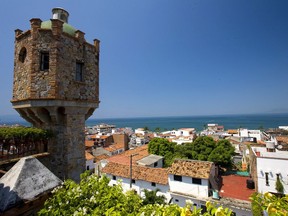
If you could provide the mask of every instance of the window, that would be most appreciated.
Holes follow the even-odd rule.
[[[112,178],[114,180],[116,180],[116,176],[113,175]]]
[[[135,179],[132,179],[132,184],[135,184],[136,183]]]
[[[175,202],[179,202],[179,200],[177,199],[175,199]]]
[[[195,184],[201,185],[202,183],[200,178],[192,178],[192,183]]]
[[[179,181],[182,182],[182,176],[176,175],[174,175],[174,179],[175,181]]]
[[[152,181],[151,186],[155,187],[157,185],[155,184],[157,183],[153,182]]]
[[[267,186],[269,186],[269,173],[267,172],[265,172],[266,187]]]
[[[27,55],[27,51],[25,47],[21,48],[21,49],[19,53],[19,61],[23,63],[24,63],[25,60]]]
[[[49,53],[47,52],[41,52],[40,57],[40,70],[42,71],[49,70]]]
[[[76,81],[78,81],[82,82],[83,80],[83,72],[84,64],[79,62],[76,62]]]
[[[154,165],[154,167],[157,167],[158,166],[158,162],[155,162]]]

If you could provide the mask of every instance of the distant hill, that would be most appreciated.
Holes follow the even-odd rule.
[[[29,126],[30,124],[18,115],[0,115],[0,125],[4,125],[4,124],[8,125],[21,124],[19,125]]]

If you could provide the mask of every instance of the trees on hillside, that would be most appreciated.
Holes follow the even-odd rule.
[[[232,157],[234,153],[234,148],[228,140],[220,140],[217,142],[214,141],[213,138],[206,136],[200,136],[192,143],[186,143],[182,145],[177,145],[176,143],[170,142],[166,139],[162,138],[155,138],[150,141],[148,145],[148,149],[149,153],[164,156],[164,164],[166,167],[171,165],[176,158],[189,159],[207,161],[211,161],[218,165],[225,167],[231,166],[232,162]]]

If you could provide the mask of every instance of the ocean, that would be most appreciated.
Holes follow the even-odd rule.
[[[85,122],[87,126],[91,126],[102,123],[112,124],[119,128],[126,127],[130,127],[134,129],[143,127],[147,127],[152,131],[160,127],[161,131],[174,129],[185,128],[194,128],[198,131],[203,130],[205,124],[215,123],[219,125],[223,125],[225,129],[236,129],[241,127],[251,129],[261,129],[278,128],[278,126],[284,126],[288,125],[288,113],[286,114],[260,114],[238,115],[232,115],[198,116],[192,116],[170,117],[153,117],[131,118],[117,118],[95,119],[89,119]]]
[[[284,114],[264,114],[230,115],[191,116],[171,117],[149,117],[127,118],[105,118],[97,119],[91,118],[86,121],[86,126],[91,126],[102,123],[112,124],[120,128],[126,127],[130,127],[134,129],[143,127],[147,127],[152,131],[160,127],[161,131],[174,129],[185,128],[194,128],[198,131],[203,130],[204,125],[211,123],[215,123],[219,125],[223,125],[225,129],[236,129],[242,127],[242,128],[255,129],[263,128],[264,129],[274,128],[278,128],[278,126],[288,126],[288,113]],[[10,118],[5,118],[0,119],[0,125],[7,124],[7,125],[18,124],[27,126],[31,126],[26,122],[18,117],[17,120]]]

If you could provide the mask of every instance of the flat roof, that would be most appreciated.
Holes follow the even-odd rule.
[[[231,174],[233,175],[225,175],[221,176],[222,178],[222,184],[221,188],[219,192],[221,197],[230,198],[249,201],[249,197],[256,191],[253,189],[248,189],[247,186],[247,180],[251,178],[243,176],[242,176]]]
[[[164,158],[165,157],[161,156],[150,154],[152,155],[148,155],[148,156],[141,159],[136,162],[141,165],[143,164],[144,165],[149,165],[153,164],[158,161]]]

